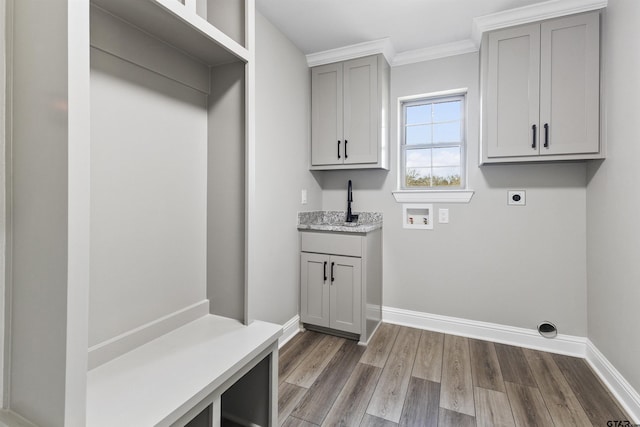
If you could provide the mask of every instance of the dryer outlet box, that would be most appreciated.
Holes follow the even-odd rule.
[[[525,206],[526,204],[526,194],[525,190],[509,190],[508,193],[508,205],[521,206]]]

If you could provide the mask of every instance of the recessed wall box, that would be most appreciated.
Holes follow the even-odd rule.
[[[433,229],[434,215],[433,204],[403,204],[403,228],[414,229]]]

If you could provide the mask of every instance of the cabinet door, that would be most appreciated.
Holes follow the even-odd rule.
[[[490,33],[488,39],[488,58],[486,102],[487,111],[483,113],[485,120],[487,143],[487,157],[538,156],[540,130],[538,125],[539,119],[539,106],[540,24],[534,24]],[[537,131],[532,130],[535,124]]]
[[[599,17],[597,13],[557,19],[541,24],[540,124],[542,129],[540,155],[597,153],[599,149]],[[548,139],[545,134],[544,126],[548,126],[547,133]]]
[[[343,71],[344,75],[344,164],[374,163],[378,162],[378,135],[380,107],[378,105],[378,60],[377,56],[373,56],[348,61],[344,63]]]
[[[329,281],[329,256],[320,254],[308,253],[301,253],[301,318],[302,322],[320,326],[329,327],[329,306],[330,302]]]
[[[343,119],[343,68],[341,63],[336,64],[329,64],[312,68],[312,129],[311,162],[312,166],[342,164],[344,160]]]
[[[362,288],[361,267],[361,258],[355,258],[336,256],[331,256],[330,275],[331,284],[330,289],[330,328],[353,333],[361,333]]]

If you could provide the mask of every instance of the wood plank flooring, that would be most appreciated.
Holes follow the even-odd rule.
[[[367,409],[368,414],[397,423],[399,422],[403,407],[420,336],[420,330],[408,328],[401,328],[397,336]]]
[[[368,347],[358,346],[356,342],[308,331],[298,334],[280,350],[279,371],[279,424],[288,427],[346,426],[375,427],[424,426],[440,427],[520,426],[606,426],[608,420],[630,420],[584,360],[511,346],[382,323]]]

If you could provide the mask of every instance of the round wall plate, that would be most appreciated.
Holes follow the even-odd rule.
[[[547,321],[544,321],[538,325],[538,331],[543,337],[548,338],[553,338],[557,336],[557,330],[556,326],[552,323]]]

